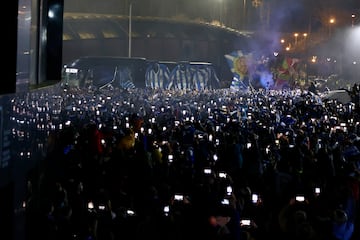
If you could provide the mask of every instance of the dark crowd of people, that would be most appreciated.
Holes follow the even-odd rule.
[[[138,89],[104,89],[95,92],[84,89],[61,89],[57,92],[26,93],[23,99],[18,98],[13,101],[13,120],[19,124],[25,123],[36,132],[34,148],[42,150],[41,159],[34,169],[28,173],[25,207],[27,239],[52,239],[105,240],[140,239],[179,239],[248,240],[252,239],[351,240],[360,239],[360,118],[359,103],[330,100],[325,101],[306,90],[252,91],[233,91],[226,89],[198,91]],[[359,96],[358,86],[354,84],[354,92]]]

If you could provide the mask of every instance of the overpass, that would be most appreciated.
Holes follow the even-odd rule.
[[[85,56],[107,56],[128,57],[130,44],[131,48],[131,57],[138,57],[162,61],[170,61],[174,62],[185,61],[211,62],[215,67],[220,78],[231,81],[232,74],[228,68],[224,55],[238,49],[244,50],[249,49],[249,44],[252,39],[253,33],[245,31],[244,32],[225,27],[204,22],[176,19],[135,16],[131,18],[131,45],[129,39],[129,17],[120,15],[77,13],[64,13],[63,40],[63,62],[64,64],[74,59]]]

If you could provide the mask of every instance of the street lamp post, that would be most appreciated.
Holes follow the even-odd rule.
[[[352,27],[354,27],[355,14],[353,14],[351,15],[352,21]]]
[[[308,33],[303,33],[304,41],[304,47],[306,50],[307,46],[307,39]]]
[[[223,15],[222,17],[223,13],[223,0],[218,0],[219,4],[219,21],[220,25],[223,25]]]
[[[129,27],[128,36],[128,57],[131,58],[132,40],[132,3],[130,0],[129,7],[129,22],[128,29]]]
[[[294,33],[295,41],[295,45],[297,45],[297,41],[299,34],[298,33]]]
[[[308,46],[307,41],[308,33],[303,33],[304,40],[303,49],[304,47],[305,57],[304,65],[305,71],[305,84],[308,84]]]
[[[332,28],[331,30],[333,24],[335,23],[335,19],[334,18],[330,18],[329,23],[329,37],[330,37],[332,33],[331,32]]]
[[[243,28],[244,30],[246,26],[247,12],[246,10],[247,6],[247,0],[243,0],[243,15],[242,17],[243,21],[242,25],[243,23]]]
[[[220,0],[219,3],[220,4],[219,9],[219,20],[221,26],[222,24],[222,20],[223,22],[222,15],[222,1]]]

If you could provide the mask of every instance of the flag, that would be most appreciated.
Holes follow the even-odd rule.
[[[291,82],[295,76],[296,72],[295,68],[297,64],[299,61],[298,59],[294,58],[285,57],[282,61],[280,65],[275,69],[276,75],[276,79],[274,88],[277,89],[281,89],[285,87],[290,87],[291,83]]]
[[[192,73],[192,83],[195,90],[201,90],[218,88],[219,84],[219,80],[214,69],[211,64],[205,63],[191,63],[190,66]]]
[[[130,89],[135,88],[135,86],[133,82],[133,78],[131,69],[127,67],[119,67],[116,72],[116,79],[119,85],[119,87],[126,89]]]
[[[120,86],[121,88],[126,89],[135,89],[136,87],[132,81],[127,80],[127,81],[121,83]]]
[[[153,62],[148,65],[148,66],[145,73],[145,86],[152,89],[166,89],[168,85],[170,78],[170,72],[169,68],[165,64],[157,62]]]
[[[192,81],[192,73],[188,63],[180,63],[171,71],[170,76],[170,80],[167,89],[187,90],[195,89],[194,88]]]
[[[240,88],[242,89],[250,85],[249,76],[249,72],[252,62],[252,54],[250,54],[244,55],[242,51],[238,50],[225,55],[225,57],[232,73],[233,73],[233,80],[231,84],[230,88],[235,89]]]
[[[125,89],[132,89],[136,87],[133,81],[133,78],[131,69],[128,67],[119,66],[115,68],[115,69],[113,77],[109,82],[99,87],[99,89],[102,89],[108,87],[114,88],[113,87],[117,88],[119,87]]]

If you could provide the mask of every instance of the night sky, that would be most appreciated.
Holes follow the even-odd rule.
[[[311,20],[312,30],[315,31],[327,24],[329,19],[332,17],[336,18],[339,25],[345,25],[351,22],[351,13],[359,13],[360,5],[360,0],[268,0],[272,2],[271,26],[277,27],[282,31],[292,31],[295,29],[301,31],[307,30]]]

